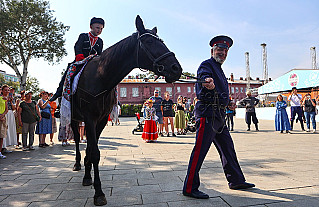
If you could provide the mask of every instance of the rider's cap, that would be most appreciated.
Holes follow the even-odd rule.
[[[215,46],[215,45],[219,47],[228,49],[233,45],[233,41],[230,37],[222,35],[218,36],[217,36],[213,38],[212,38],[209,44],[211,47]]]
[[[101,18],[99,18],[93,17],[90,22],[90,26],[91,25],[95,23],[98,23],[103,25],[104,28],[105,23],[103,19]]]

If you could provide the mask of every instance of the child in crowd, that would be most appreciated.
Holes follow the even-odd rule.
[[[157,109],[153,108],[153,100],[150,99],[146,101],[145,105],[147,106],[145,109],[145,123],[142,135],[143,140],[145,140],[145,142],[156,142],[158,137],[158,135],[156,123],[156,110]]]

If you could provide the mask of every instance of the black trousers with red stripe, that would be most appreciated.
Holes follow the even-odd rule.
[[[214,119],[206,117],[198,118],[196,123],[197,125],[196,142],[191,155],[187,172],[187,175],[185,179],[183,191],[187,193],[190,193],[198,190],[200,183],[199,172],[206,155],[212,143],[214,144],[219,153],[225,175],[227,180],[229,184],[239,184],[245,182],[245,179],[237,159],[236,153],[234,147],[233,141],[230,135],[229,130],[225,126],[220,134],[214,132],[212,126],[212,122],[214,122],[214,129],[220,131],[224,122],[223,118],[217,117]]]

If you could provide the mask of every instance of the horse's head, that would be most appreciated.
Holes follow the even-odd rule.
[[[145,29],[143,22],[139,15],[136,18],[136,26],[138,33],[138,45],[137,58],[138,66],[141,68],[147,69],[152,71],[156,74],[160,76],[164,76],[166,81],[170,83],[175,81],[179,79],[182,73],[182,69],[180,65],[173,52],[170,52],[164,43],[157,35],[157,28],[155,27],[151,30]]]

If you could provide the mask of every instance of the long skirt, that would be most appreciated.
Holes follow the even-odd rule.
[[[16,128],[15,116],[12,110],[8,110],[8,113],[6,115],[7,127],[8,125],[7,132],[7,137],[3,139],[3,147],[11,146],[16,145],[17,145],[17,141]]]
[[[146,120],[145,122],[143,131],[142,136],[143,140],[148,141],[153,140],[157,140],[158,136],[157,127],[156,122],[153,120]]]
[[[178,110],[176,114],[175,115],[175,120],[174,124],[175,128],[180,129],[185,129],[186,125],[186,123],[185,114],[183,110]]]
[[[275,120],[275,127],[276,131],[292,130],[291,129],[291,128],[288,116],[286,110],[287,109],[281,109],[283,110],[278,110],[276,111]]]
[[[15,116],[16,128],[16,133],[21,134],[22,134],[22,126],[19,125],[18,114],[19,113],[15,112]]]

